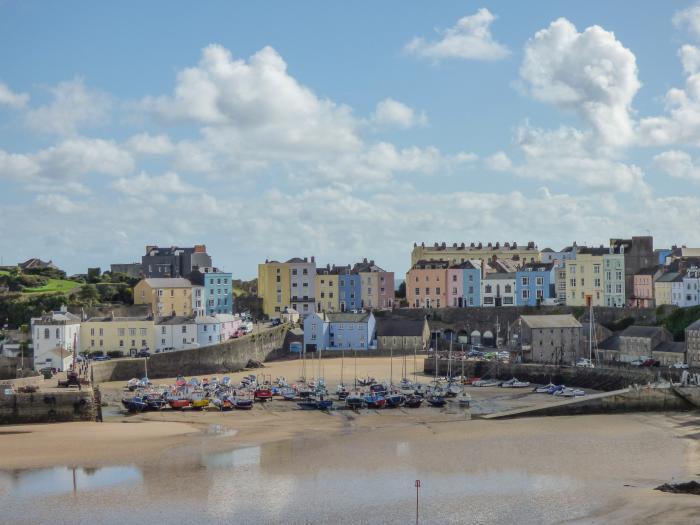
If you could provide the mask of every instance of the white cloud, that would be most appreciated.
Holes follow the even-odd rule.
[[[676,12],[673,17],[672,22],[676,27],[685,29],[695,37],[700,39],[700,3]]]
[[[697,73],[700,68],[700,49],[694,46],[686,44],[679,49],[678,53],[685,72],[690,75]]]
[[[131,151],[137,154],[150,155],[166,155],[174,152],[174,146],[169,137],[163,134],[153,135],[146,133],[140,133],[131,137],[127,140],[126,145]]]
[[[204,48],[199,64],[178,73],[173,96],[150,97],[143,100],[141,106],[165,120],[182,120],[195,122],[209,127],[224,140],[229,151],[250,156],[263,152],[273,155],[280,153],[298,155],[321,151],[328,153],[351,150],[360,146],[361,141],[356,132],[357,123],[348,107],[320,98],[287,73],[287,64],[272,47],[266,47],[251,56],[248,61],[233,59],[229,51],[218,45],[211,45]]]
[[[124,194],[135,196],[142,195],[149,199],[152,195],[160,193],[183,194],[191,194],[200,193],[201,190],[189,184],[185,183],[177,173],[171,172],[166,173],[160,176],[151,176],[142,171],[139,175],[129,178],[120,178],[112,182],[111,187]]]
[[[29,99],[29,95],[25,93],[15,93],[4,83],[0,82],[0,105],[5,105],[15,109],[21,109],[25,107]]]
[[[632,100],[640,87],[635,56],[616,39],[614,34],[598,26],[592,26],[579,33],[573,24],[563,17],[550,24],[548,28],[538,31],[525,47],[525,55],[520,70],[520,75],[527,85],[532,96],[541,101],[554,104],[563,109],[576,111],[595,133],[602,146],[619,146],[629,144],[634,138],[634,124],[630,114]]]
[[[494,171],[509,171],[513,165],[511,160],[505,152],[500,151],[484,159],[487,167]]]
[[[81,209],[80,205],[76,203],[66,196],[58,193],[53,193],[49,194],[40,194],[35,197],[35,204],[44,209],[45,210],[49,210],[60,215],[70,215]]]
[[[675,150],[671,150],[659,154],[653,157],[653,162],[655,167],[662,172],[674,178],[691,180],[696,182],[700,182],[700,166],[695,165],[690,155],[686,152]]]
[[[450,58],[472,60],[498,60],[506,57],[509,53],[507,47],[495,40],[491,34],[490,27],[496,17],[487,8],[480,8],[475,14],[459,19],[456,25],[443,31],[438,31],[442,37],[436,41],[427,41],[421,37],[413,38],[405,47],[406,51],[417,56],[435,61]]]
[[[381,127],[396,127],[406,129],[421,125],[427,124],[427,117],[424,112],[418,113],[412,108],[401,102],[389,97],[379,102],[371,118],[374,123]]]
[[[80,127],[101,124],[106,121],[110,108],[110,99],[106,94],[86,87],[82,79],[78,78],[71,81],[62,82],[50,89],[53,99],[51,103],[28,111],[24,118],[28,127],[35,130],[51,134],[62,135],[76,135]]]

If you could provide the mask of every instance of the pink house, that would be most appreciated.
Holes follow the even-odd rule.
[[[448,306],[447,297],[447,289],[448,285],[447,278],[447,269],[449,265],[449,261],[430,261],[420,260],[407,272],[406,281],[406,294],[409,307],[414,308],[440,308]]]
[[[386,308],[388,309],[393,307],[395,299],[395,291],[394,272],[378,272],[379,288],[379,302],[378,304],[379,308]]]
[[[643,269],[633,276],[633,292],[630,298],[630,306],[637,308],[651,308],[655,306],[654,295],[654,283],[656,279],[662,272],[660,269],[652,268]]]
[[[233,338],[234,333],[242,326],[242,320],[238,315],[224,314],[216,314],[212,316],[220,323],[220,333],[221,343]]]
[[[460,266],[454,266],[447,269],[447,286],[446,291],[447,293],[446,306],[451,307],[462,307],[463,303],[464,289],[464,272]]]

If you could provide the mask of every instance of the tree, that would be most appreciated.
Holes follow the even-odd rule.
[[[396,293],[396,298],[402,299],[406,298],[406,283],[404,280],[399,286],[398,290]]]
[[[97,288],[94,284],[87,284],[82,286],[81,286],[76,296],[80,302],[86,305],[90,306],[100,301],[100,295]]]

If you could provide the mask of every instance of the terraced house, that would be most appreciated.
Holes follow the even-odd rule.
[[[81,352],[118,352],[124,355],[133,355],[140,350],[155,348],[155,325],[153,316],[141,317],[120,317],[108,316],[106,317],[93,317],[81,323],[80,330],[80,346]]]
[[[409,306],[415,308],[439,308],[448,306],[446,289],[447,289],[447,272],[450,262],[442,260],[421,260],[414,264],[406,276],[406,295]]]
[[[134,304],[150,304],[153,315],[160,317],[177,315],[182,316],[193,316],[192,284],[189,280],[182,278],[147,278],[141,280],[134,288]]]
[[[515,243],[506,242],[502,244],[500,242],[483,244],[473,242],[468,245],[464,243],[454,243],[450,245],[444,242],[440,243],[435,242],[432,246],[428,246],[424,243],[414,245],[411,256],[412,267],[420,261],[445,261],[450,264],[458,264],[470,260],[480,260],[484,264],[496,259],[516,261],[520,264],[531,262],[539,262],[541,256],[536,244],[532,242],[522,245]]]

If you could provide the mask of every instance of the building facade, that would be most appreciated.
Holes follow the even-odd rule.
[[[604,269],[605,264],[603,257],[609,253],[609,249],[602,247],[598,248],[578,247],[575,260],[566,260],[566,289],[567,295],[566,304],[570,306],[605,306]]]
[[[413,266],[420,261],[445,261],[450,264],[456,264],[471,260],[480,260],[484,264],[494,259],[499,259],[516,261],[521,264],[540,261],[540,253],[535,243],[531,241],[525,245],[506,242],[501,245],[498,241],[494,244],[490,243],[485,245],[481,243],[461,244],[454,243],[450,246],[444,243],[435,243],[431,246],[427,246],[423,243],[414,245],[411,256],[411,265]]]
[[[215,317],[206,315],[204,316],[195,317],[195,321],[197,329],[197,342],[200,347],[210,346],[211,345],[221,343],[221,329],[220,322]]]
[[[490,307],[511,307],[516,306],[516,273],[492,272],[485,275],[482,280],[481,292],[482,302],[481,306]]]
[[[629,304],[633,307],[638,308],[651,308],[655,307],[654,290],[654,282],[662,273],[658,267],[642,269],[632,277],[633,289]]]
[[[700,305],[700,270],[697,266],[693,266],[688,269],[683,277],[683,291],[678,306],[685,308]]]
[[[304,346],[307,352],[331,350],[356,350],[365,351],[375,347],[375,328],[376,322],[374,316],[371,312],[363,312],[359,313],[345,312],[326,313],[322,312],[307,316],[304,320]]]
[[[267,261],[263,264],[259,264],[258,269],[258,297],[262,299],[263,305],[263,313],[270,318],[279,318],[286,308],[291,306],[290,296],[291,286],[289,265],[286,263],[281,263],[277,261]]]
[[[342,312],[358,310],[362,308],[362,285],[360,276],[351,272],[350,267],[340,270],[338,279],[339,301],[340,312]]]
[[[549,300],[554,298],[554,283],[555,279],[554,275],[555,269],[554,263],[528,263],[516,272],[516,304],[519,306],[537,306],[544,303]]]
[[[197,340],[197,326],[194,319],[190,317],[176,316],[170,316],[172,317],[162,318],[155,323],[155,348],[162,352],[194,348],[198,347]]]
[[[69,365],[70,357],[74,349],[80,349],[80,318],[64,309],[31,319],[30,325],[34,354],[34,369],[39,370],[43,368],[54,368],[61,371],[65,370]]]
[[[141,280],[134,288],[134,305],[145,304],[150,305],[153,315],[160,317],[171,316],[175,315],[188,317],[193,315],[192,307],[193,303],[192,294],[192,285],[189,280],[182,278],[147,278]]]
[[[337,269],[328,267],[322,268],[316,270],[315,283],[315,299],[317,312],[333,312],[340,311],[339,288],[339,278]]]
[[[677,304],[673,301],[678,301],[682,293],[683,283],[683,275],[678,272],[668,272],[658,277],[654,283],[654,291],[655,303],[657,306],[662,305],[670,305]]]
[[[448,306],[446,289],[447,287],[447,269],[449,265],[448,261],[430,260],[425,261],[421,260],[416,263],[406,275],[406,295],[409,306],[415,308],[439,308]]]
[[[624,307],[627,303],[626,299],[627,295],[626,291],[625,263],[626,257],[624,253],[616,253],[612,250],[616,248],[611,247],[610,252],[603,255],[604,269],[604,305],[610,307]],[[632,277],[630,277],[630,285],[632,281]]]
[[[421,352],[428,348],[430,337],[430,331],[428,323],[426,319],[419,320],[403,319],[387,319],[379,318],[376,323],[376,337],[378,350],[394,352],[398,354],[410,354],[416,352]]]
[[[520,341],[523,359],[527,361],[557,365],[566,364],[573,364],[576,360],[581,347],[581,325],[572,315],[539,315],[525,316],[519,318]]]
[[[210,316],[216,314],[232,314],[234,300],[233,291],[232,274],[227,272],[222,272],[215,269],[213,271],[204,273],[204,287],[203,285],[205,314]]]
[[[105,354],[109,352],[119,352],[124,356],[132,355],[141,350],[149,350],[155,347],[155,325],[153,317],[120,317],[108,316],[106,317],[94,317],[82,322],[80,329],[80,347],[82,352],[94,353],[101,352]]]
[[[700,320],[698,320],[689,325],[685,330],[686,354],[686,363],[692,367],[700,367]]]
[[[149,278],[168,278],[187,277],[194,269],[208,267],[212,266],[211,257],[207,254],[205,245],[196,245],[192,247],[168,247],[146,246],[146,254],[142,256],[141,267],[141,271],[144,277]]]
[[[291,307],[297,311],[303,317],[315,311],[315,281],[316,269],[314,257],[312,256],[309,262],[308,258],[293,258],[287,261],[290,273],[290,284],[291,288],[290,293]]]

